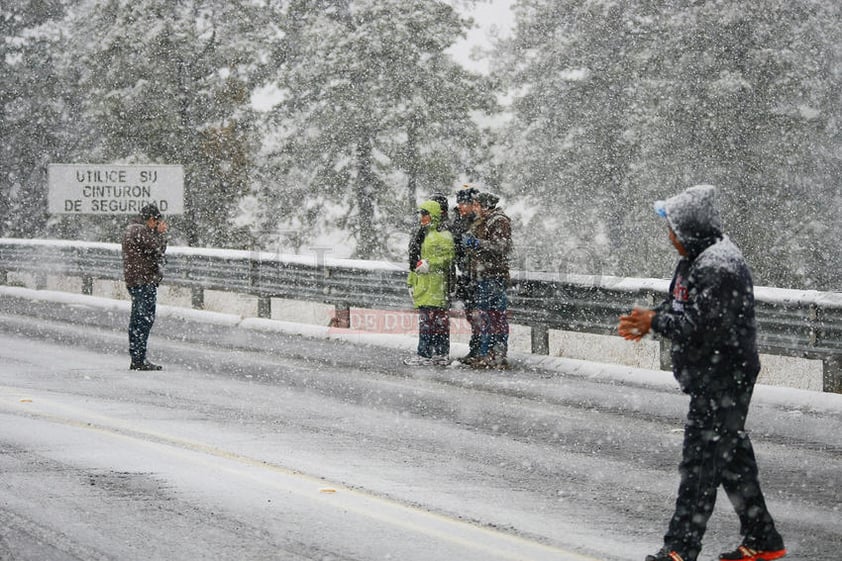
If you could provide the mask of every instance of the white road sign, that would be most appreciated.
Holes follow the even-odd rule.
[[[48,213],[53,214],[136,214],[146,203],[155,203],[163,214],[184,214],[184,175],[182,165],[120,165],[98,164],[49,164],[48,169]]]

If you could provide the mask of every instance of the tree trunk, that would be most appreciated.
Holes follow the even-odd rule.
[[[358,210],[358,243],[356,252],[358,259],[373,259],[376,247],[376,236],[374,226],[374,210],[373,191],[374,179],[371,167],[372,151],[371,137],[365,133],[357,145],[357,159],[358,173],[355,187]]]
[[[408,166],[407,167],[408,180],[407,191],[407,216],[409,216],[415,211],[417,192],[419,160],[417,133],[417,125],[413,117],[410,123],[407,133],[408,134],[406,152]]]

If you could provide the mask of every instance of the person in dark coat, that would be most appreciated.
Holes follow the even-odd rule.
[[[657,554],[648,556],[646,561],[696,561],[702,547],[702,539],[714,507],[718,487],[722,485],[740,520],[742,543],[735,551],[720,554],[720,559],[734,561],[769,561],[786,556],[783,540],[767,508],[758,478],[758,471],[752,444],[744,426],[760,365],[756,342],[755,304],[751,272],[739,249],[723,232],[713,186],[699,185],[654,206],[668,224],[670,240],[680,255],[667,300],[654,309],[636,309],[620,318],[619,335],[636,342],[651,331],[670,339],[673,372],[682,390],[689,395],[689,409],[685,423],[683,453],[675,510],[664,538],[664,546]]]
[[[456,200],[457,204],[451,221],[450,230],[456,243],[456,254],[454,262],[456,272],[453,286],[452,299],[461,301],[465,318],[471,329],[468,354],[459,359],[460,363],[469,365],[480,356],[480,324],[475,304],[476,282],[471,276],[469,257],[465,247],[461,243],[462,236],[470,231],[473,223],[477,217],[474,207],[475,198],[479,195],[479,189],[466,185],[456,192]]]
[[[507,312],[508,306],[507,288],[510,280],[509,257],[512,247],[511,221],[497,205],[499,198],[492,193],[480,193],[475,197],[474,208],[477,218],[472,222],[470,231],[462,236],[462,244],[468,256],[471,278],[475,285],[474,303],[476,307],[480,331],[478,357],[470,363],[472,367],[505,369],[509,366],[507,356],[508,350],[509,328]]]
[[[129,350],[131,358],[130,370],[161,370],[161,366],[152,363],[147,360],[147,341],[156,316],[157,289],[162,279],[162,265],[167,245],[166,234],[168,227],[156,205],[148,204],[143,207],[137,217],[127,226],[122,239],[122,252],[125,282],[132,299],[132,306],[128,332],[129,336]]]

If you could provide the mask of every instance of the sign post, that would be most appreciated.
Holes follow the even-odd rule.
[[[49,164],[48,169],[48,213],[53,214],[92,214],[96,215],[137,214],[143,206],[149,203],[155,203],[163,214],[184,214],[184,175],[182,165],[120,165],[98,164]]]

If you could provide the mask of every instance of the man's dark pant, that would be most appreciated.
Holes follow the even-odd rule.
[[[475,294],[475,303],[478,323],[480,331],[479,336],[479,355],[484,357],[492,354],[502,358],[506,358],[508,349],[509,327],[507,313],[506,281],[501,279],[487,279],[478,281]]]
[[[157,286],[153,284],[128,287],[132,300],[131,313],[128,332],[129,336],[129,348],[132,364],[141,364],[146,361],[147,343],[150,332],[155,319],[157,294]]]
[[[767,509],[758,479],[756,460],[750,438],[744,429],[752,392],[750,388],[738,397],[691,396],[689,410],[685,426],[683,457],[680,467],[681,480],[676,501],[676,508],[665,537],[665,544],[683,555],[685,560],[694,561],[701,549],[702,538],[715,504],[718,485],[722,485],[740,519],[744,545],[761,550],[780,549],[784,544]]]
[[[471,336],[469,342],[469,351],[468,356],[475,357],[480,356],[481,332],[481,324],[479,314],[476,308],[475,298],[476,292],[476,284],[465,277],[461,277],[457,282],[456,299],[462,300],[465,319],[468,323],[471,329]]]

